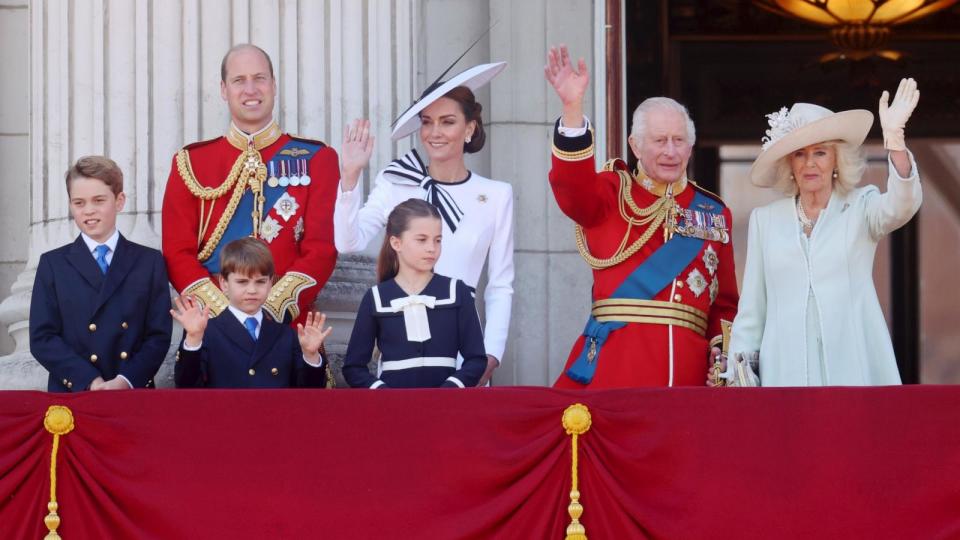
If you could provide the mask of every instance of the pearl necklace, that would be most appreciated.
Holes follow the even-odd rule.
[[[798,194],[797,199],[797,207],[798,217],[802,225],[806,228],[811,229],[814,227],[816,220],[811,220],[806,214],[803,207],[800,196]]]

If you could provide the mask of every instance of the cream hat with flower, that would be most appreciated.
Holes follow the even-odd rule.
[[[870,111],[859,109],[835,113],[821,106],[805,103],[795,103],[788,112],[785,106],[776,112],[766,115],[770,126],[763,140],[763,150],[753,164],[750,171],[750,180],[755,185],[763,187],[773,186],[776,182],[776,167],[778,160],[795,151],[810,145],[831,141],[843,141],[857,148],[863,143],[873,123],[873,115]]]

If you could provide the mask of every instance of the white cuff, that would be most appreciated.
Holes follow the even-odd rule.
[[[563,126],[562,117],[559,121],[558,131],[562,136],[569,137],[578,137],[584,135],[590,127],[589,119],[584,114],[583,119],[585,124],[581,127],[571,128]]]
[[[372,389],[381,388],[379,387],[386,385],[383,381],[378,379],[378,380],[373,383],[369,388]]]
[[[458,378],[451,376],[446,379],[446,380],[452,382],[460,388],[465,388],[464,384]]]
[[[909,182],[915,180],[918,176],[917,166],[913,154],[909,150],[905,150],[907,153],[911,168],[910,175],[907,177],[901,177],[893,163],[888,151],[888,172],[890,177],[904,182]]]
[[[338,182],[337,198],[341,200],[348,201],[352,200],[353,195],[356,193],[360,185],[360,178],[354,188],[350,190],[344,190],[342,181]]]
[[[121,379],[127,383],[128,387],[132,389],[133,387],[132,383],[126,377],[122,375],[118,374],[116,377]]]
[[[305,353],[303,357],[305,363],[313,368],[317,368],[321,367],[322,363],[322,357],[319,352],[309,359]],[[311,361],[315,359],[315,362]]]
[[[196,347],[192,347],[187,344],[185,340],[184,341],[182,345],[183,350],[187,351],[191,351],[191,352],[199,350],[202,348],[202,340],[199,346],[198,344]]]

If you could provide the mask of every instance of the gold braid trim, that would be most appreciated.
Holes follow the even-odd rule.
[[[53,435],[50,465],[50,500],[47,505],[49,514],[44,518],[44,523],[49,530],[44,540],[61,540],[57,530],[61,523],[61,519],[58,514],[58,505],[56,497],[57,477],[56,473],[57,467],[57,460],[60,438],[71,432],[75,426],[72,412],[67,406],[53,405],[48,407],[44,419],[44,428]]]
[[[204,278],[195,282],[184,289],[181,294],[185,296],[190,295],[200,304],[201,308],[209,305],[211,315],[216,316],[222,313],[226,308],[229,302],[226,296],[220,288],[215,285],[210,278]]]
[[[203,201],[211,201],[221,197],[234,187],[231,197],[213,232],[198,254],[198,260],[202,262],[208,259],[216,248],[234,215],[246,188],[250,186],[254,193],[254,209],[252,217],[254,238],[258,236],[264,198],[262,188],[268,172],[259,152],[252,145],[239,155],[226,179],[220,186],[213,188],[204,187],[198,181],[192,169],[188,152],[185,148],[178,152],[176,158],[178,170],[187,188],[193,195],[201,200],[201,238],[209,224],[209,214],[204,221]],[[213,209],[211,204],[211,215]]]
[[[585,528],[579,521],[584,509],[579,500],[580,496],[578,476],[578,437],[586,433],[591,428],[592,420],[588,407],[576,402],[565,410],[562,417],[562,425],[566,434],[571,435],[571,480],[570,503],[567,510],[571,519],[571,523],[567,526],[565,540],[587,540]]]
[[[575,239],[578,250],[586,262],[594,269],[605,269],[616,265],[630,258],[641,249],[658,229],[663,224],[665,233],[675,225],[673,217],[677,213],[675,200],[670,196],[661,197],[653,204],[645,208],[638,207],[630,194],[633,178],[627,171],[616,171],[621,180],[618,191],[618,203],[620,215],[627,224],[626,232],[620,244],[612,256],[605,258],[598,258],[590,253],[582,226],[575,224]],[[633,226],[649,225],[643,234],[627,248],[627,241]],[[633,214],[628,213],[625,204]]]
[[[263,307],[277,322],[283,322],[285,312],[290,312],[292,319],[296,319],[300,314],[298,299],[302,291],[317,284],[316,280],[306,274],[291,271],[286,274],[274,284]]]

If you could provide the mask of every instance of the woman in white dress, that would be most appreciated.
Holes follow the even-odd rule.
[[[459,279],[475,290],[486,260],[488,277],[483,300],[485,317],[484,340],[488,364],[479,386],[488,383],[504,352],[510,320],[514,273],[513,260],[513,195],[511,184],[486,178],[466,169],[464,154],[482,150],[485,138],[481,116],[482,106],[476,102],[473,91],[489,81],[506,66],[504,62],[474,66],[445,82],[436,82],[425,91],[419,100],[395,122],[392,138],[397,140],[419,130],[420,141],[428,159],[426,163],[414,149],[392,162],[377,175],[372,191],[365,204],[357,187],[361,170],[367,166],[373,147],[368,121],[356,121],[346,128],[341,153],[341,180],[334,212],[335,245],[340,253],[360,252],[383,230],[388,216],[396,205],[411,198],[424,199],[437,207],[443,220],[442,250],[435,272]]]
[[[750,172],[751,183],[765,187],[781,185],[790,196],[753,211],[749,223],[747,255],[740,301],[729,346],[732,367],[758,364],[760,386],[888,385],[901,384],[893,348],[871,275],[878,240],[908,222],[920,207],[922,195],[916,163],[904,142],[904,128],[920,97],[914,79],[903,79],[891,104],[886,90],[880,98],[879,115],[888,157],[887,190],[883,193],[875,186],[856,187],[866,167],[861,146],[873,122],[873,115],[864,109],[835,113],[816,105],[799,103],[769,115],[770,126],[761,152]]]

